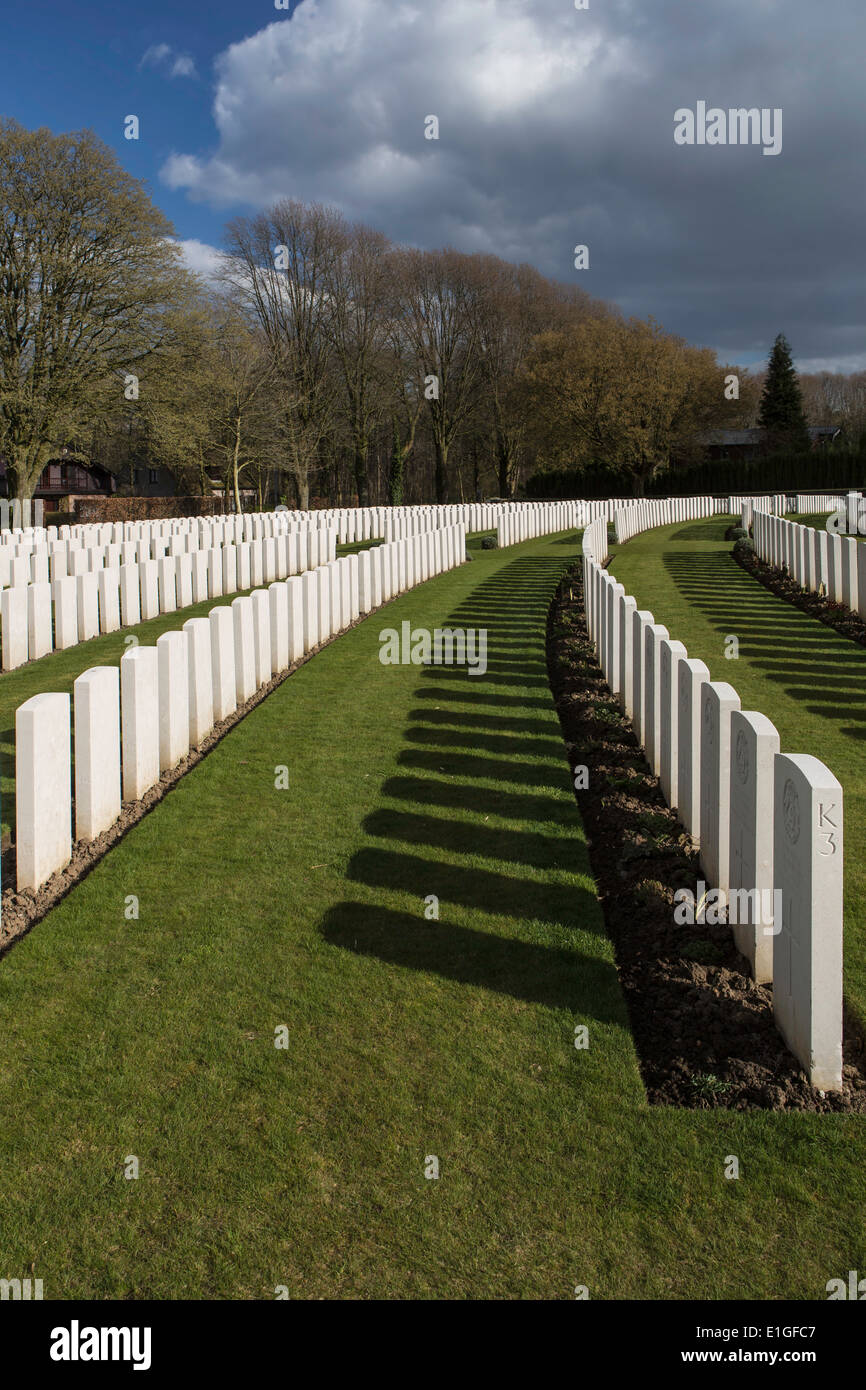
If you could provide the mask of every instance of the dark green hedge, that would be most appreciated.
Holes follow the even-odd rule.
[[[672,470],[656,477],[648,489],[648,495],[659,497],[708,493],[720,494],[814,491],[829,492],[854,487],[859,489],[866,484],[866,453],[853,451],[817,450],[801,454],[778,454],[756,459],[711,460],[687,469]]]
[[[658,475],[647,487],[646,496],[657,497],[720,494],[813,491],[828,492],[852,488],[866,489],[866,450],[817,450],[801,454],[778,454],[755,459],[710,460],[688,467],[672,469]],[[525,489],[527,497],[540,499],[629,497],[635,495],[634,479],[625,470],[595,466],[583,469],[566,469],[536,473],[527,480]]]

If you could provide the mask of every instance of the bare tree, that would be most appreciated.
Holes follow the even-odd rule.
[[[505,497],[512,496],[519,480],[526,425],[516,385],[519,373],[535,337],[563,317],[555,286],[527,263],[515,266],[494,256],[478,256],[476,260],[480,284],[476,307],[478,346],[481,357],[484,403],[489,419],[497,471],[498,495]],[[473,456],[473,470],[478,477],[478,448],[476,440]],[[569,300],[569,317],[576,318],[577,314],[571,311],[576,301]]]
[[[359,506],[369,502],[368,457],[373,430],[383,408],[383,392],[387,377],[388,304],[390,295],[390,246],[386,236],[360,223],[347,227],[340,215],[331,213],[332,254],[328,257],[325,275],[325,302],[324,323],[343,385],[346,425],[352,452],[354,477]]]
[[[336,385],[331,360],[331,341],[326,330],[328,276],[334,254],[333,215],[319,205],[308,207],[295,200],[283,200],[253,219],[239,218],[228,224],[222,274],[226,282],[255,316],[276,368],[274,387],[281,400],[282,445],[288,471],[294,483],[298,507],[308,507],[310,476],[323,442],[332,428]]]
[[[396,299],[399,308],[400,328],[413,354],[419,375],[423,378],[435,456],[435,501],[446,501],[448,485],[448,460],[450,447],[475,406],[482,368],[478,348],[478,318],[476,310],[481,286],[475,260],[450,249],[432,251],[406,249],[395,255]]]

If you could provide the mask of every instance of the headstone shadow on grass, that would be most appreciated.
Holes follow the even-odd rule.
[[[383,905],[346,900],[330,909],[319,929],[330,943],[389,963],[607,1021],[623,1020],[614,964],[577,950],[560,944],[577,930],[605,935],[594,892],[574,877],[588,866],[563,743],[548,681],[545,648],[547,612],[566,561],[523,555],[487,578],[441,624],[488,630],[488,670],[475,679],[462,668],[437,666],[421,671],[403,736],[408,746],[397,755],[401,773],[387,777],[380,791],[384,801],[363,823],[368,842],[351,859],[346,878],[376,892]],[[416,913],[385,905],[387,893],[419,895]],[[439,920],[424,919],[424,894],[439,899]],[[479,928],[465,924],[466,913],[478,914]]]
[[[866,650],[833,633],[829,628],[770,595],[734,564],[727,552],[692,553],[687,556],[665,555],[664,566],[684,598],[721,634],[736,631],[740,644],[740,654],[769,680],[779,685],[790,698],[804,703],[810,713],[831,720],[840,731],[858,740],[866,739]],[[842,719],[853,722],[842,728]]]

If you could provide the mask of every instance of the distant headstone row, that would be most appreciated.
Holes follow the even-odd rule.
[[[586,504],[579,502],[562,502],[541,504],[531,503],[513,506],[499,521],[497,527],[497,546],[503,548],[545,535],[560,532],[572,527],[581,527],[586,521]]]
[[[59,541],[11,559],[11,584],[0,591],[0,655],[4,672],[13,670],[54,650],[64,650],[82,641],[211,599],[294,576],[335,558],[336,531],[327,527],[283,531],[276,535],[204,549],[183,549],[185,537],[132,541],[85,548]],[[4,557],[0,554],[0,578],[3,574]]]
[[[2,498],[0,502],[0,534],[10,529],[18,529],[34,527],[41,528],[43,524],[44,514],[44,502],[40,499],[35,500],[27,499],[8,499]]]
[[[842,511],[846,521],[845,528],[850,534],[813,528],[772,515],[757,506],[743,512],[751,524],[756,555],[768,564],[785,569],[798,585],[807,591],[822,592],[831,600],[844,605],[861,616],[866,616],[866,550],[857,539],[862,501],[859,493],[852,493],[846,498],[828,498],[834,511]]]
[[[604,570],[608,549],[606,521],[598,520],[585,529],[583,545],[586,621],[606,680],[632,722],[665,797],[698,845],[705,879],[728,910],[738,948],[749,962],[756,981],[772,982],[776,1025],[816,1088],[839,1091],[842,1085],[842,884],[843,848],[842,787],[832,773],[813,755],[781,753],[778,732],[760,712],[741,711],[739,695],[727,682],[712,682],[706,664],[688,657],[687,651]],[[670,499],[648,505],[643,514],[646,526],[666,525],[681,519],[695,499]],[[776,537],[787,524],[767,517]],[[636,534],[630,514],[627,529]]]

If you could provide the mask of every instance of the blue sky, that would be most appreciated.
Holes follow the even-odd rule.
[[[202,0],[198,3],[145,0],[144,4],[31,2],[0,1],[0,49],[4,57],[0,112],[31,128],[46,125],[55,131],[92,128],[114,151],[127,169],[147,182],[153,199],[173,221],[179,236],[219,244],[225,216],[160,182],[159,171],[167,158],[180,147],[204,151],[215,144],[216,134],[212,113],[214,57],[264,24],[287,17],[264,4],[243,5],[230,0]],[[160,45],[169,45],[176,54],[189,55],[195,63],[195,77],[170,77],[171,62],[141,64],[144,54]],[[132,112],[140,117],[141,137],[136,143],[123,138],[123,118]]]
[[[139,4],[0,1],[1,114],[58,131],[89,127],[111,146],[172,220],[193,268],[207,270],[227,219],[285,196],[329,203],[407,243],[492,252],[580,286],[744,365],[763,360],[777,331],[786,331],[802,369],[866,370],[866,268],[864,262],[866,103],[862,100],[866,5],[855,0],[590,0],[589,11],[577,12],[569,0],[299,0],[290,15],[264,0],[156,0]],[[679,147],[674,143],[675,110],[707,105],[783,110],[785,139],[777,158],[752,147]],[[123,139],[123,119],[133,113],[141,120],[141,139]],[[590,270],[574,271],[575,245],[590,245]],[[440,140],[424,141],[424,118],[440,117]]]

